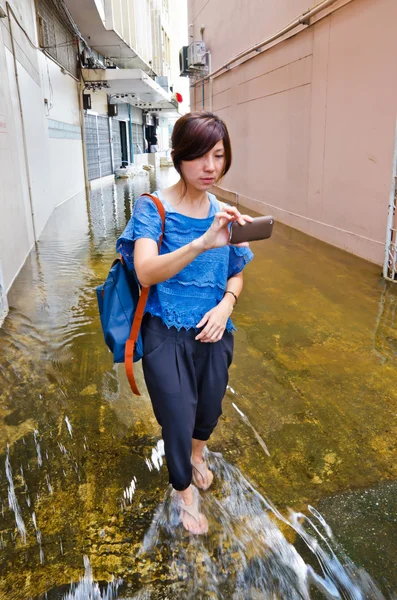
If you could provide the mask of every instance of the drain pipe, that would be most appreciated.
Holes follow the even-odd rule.
[[[395,277],[397,268],[396,259],[396,250],[395,246],[397,233],[396,231],[397,227],[395,224],[396,214],[395,216],[396,202],[396,189],[397,167],[397,125],[396,123],[395,145],[393,159],[392,180],[390,190],[387,224],[387,228],[383,274],[384,278],[395,282]]]
[[[37,237],[35,223],[34,209],[31,183],[26,136],[25,124],[23,112],[21,95],[15,47],[14,38],[12,30],[11,15],[12,15],[16,22],[19,22],[13,10],[8,1],[7,0],[6,6],[10,32],[11,46],[13,57],[15,75],[17,92],[19,109],[20,113],[22,129],[23,146],[26,169],[28,189],[29,200],[34,240],[35,244],[37,241]]]
[[[263,47],[268,45],[291,31],[301,25],[310,25],[310,19],[322,11],[336,3],[339,0],[324,0],[312,8],[306,11],[282,29],[275,34],[259,43],[242,52],[226,63],[211,73],[211,72],[207,75],[193,84],[194,86],[206,80],[214,77],[221,73],[222,71],[230,69],[230,66],[253,52],[257,52],[261,51]]]
[[[132,116],[131,109],[131,105],[132,104],[128,103],[128,107],[129,125],[130,148],[130,160],[131,164],[134,164],[134,148],[133,135]]]
[[[209,77],[209,111],[212,112],[213,108],[213,77]],[[212,60],[211,53],[212,52],[208,51],[208,55],[209,73],[211,73],[212,69]]]
[[[88,174],[88,169],[87,156],[85,136],[85,124],[84,113],[83,98],[83,94],[85,87],[84,81],[81,78],[78,87],[79,116],[82,139],[83,166],[86,195],[89,193],[90,185]]]

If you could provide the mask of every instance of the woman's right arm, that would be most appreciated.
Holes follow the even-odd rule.
[[[134,256],[134,268],[140,284],[144,287],[148,287],[166,280],[174,276],[189,264],[200,254],[208,249],[225,246],[229,243],[229,234],[228,225],[230,221],[237,221],[243,224],[251,218],[246,216],[242,217],[238,210],[233,207],[227,207],[221,212],[217,213],[211,226],[204,235],[174,251],[163,255],[159,255],[157,243],[153,240],[148,238],[140,238],[135,241]]]
[[[195,240],[173,252],[162,255],[158,255],[158,246],[154,240],[147,238],[142,238],[135,241],[134,258],[134,266],[136,274],[140,283],[144,287],[148,287],[166,280],[174,276],[195,259],[200,254],[205,250],[201,237]]]

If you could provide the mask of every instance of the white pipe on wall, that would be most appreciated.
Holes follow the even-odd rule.
[[[192,87],[206,80],[217,76],[222,72],[230,68],[231,65],[248,55],[261,49],[285,35],[300,25],[309,25],[310,19],[322,11],[335,4],[338,0],[324,0],[311,9],[309,9],[286,26],[270,37],[242,52],[217,69],[213,72],[210,71],[209,74],[194,83]]]
[[[394,280],[397,265],[395,263],[395,251],[390,257],[390,251],[391,247],[396,241],[396,236],[393,231],[394,225],[397,218],[395,214],[395,198],[396,188],[397,166],[397,123],[396,123],[395,146],[393,159],[392,178],[390,193],[388,212],[387,227],[386,237],[385,254],[383,273],[384,278]],[[389,270],[389,260],[392,260],[392,264]]]
[[[19,26],[20,24],[9,2],[6,2],[6,7],[9,24],[11,44],[14,65],[18,102],[21,120],[24,155],[26,168],[28,189],[29,201],[31,214],[33,234],[35,243],[37,240],[33,200],[29,164],[24,116],[23,111],[20,87],[17,62],[15,44],[12,29],[12,23],[11,14]]]

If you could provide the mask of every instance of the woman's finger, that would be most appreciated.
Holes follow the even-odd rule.
[[[216,342],[220,341],[223,335],[223,330],[214,335],[213,335],[209,341],[212,343],[216,343]]]
[[[236,207],[225,207],[224,210],[227,211],[235,217],[234,221],[237,221],[240,225],[244,225],[247,222],[252,222],[252,217],[248,215],[242,215]]]
[[[200,328],[203,327],[208,320],[210,315],[210,312],[207,312],[199,322],[196,326],[196,328]]]
[[[231,221],[233,220],[233,215],[231,215],[225,212],[219,212],[215,214],[215,220],[219,222],[223,219],[225,219],[225,222],[221,224],[223,226],[227,224]]]
[[[205,341],[211,341],[211,339],[217,332],[219,328],[219,327],[216,323],[212,323],[212,324],[208,323],[207,325],[199,335],[195,338],[196,340]]]
[[[247,242],[243,242],[235,244],[230,244],[237,247],[249,247],[249,243]]]
[[[207,324],[201,332],[197,335],[195,339],[201,341],[209,337],[210,333],[210,331],[211,333],[213,328],[208,322]]]

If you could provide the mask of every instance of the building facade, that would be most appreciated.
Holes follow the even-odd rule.
[[[234,157],[232,168],[217,192],[261,213],[271,213],[280,221],[380,265],[384,262],[385,246],[391,234],[388,224],[394,190],[397,98],[397,79],[393,76],[397,44],[393,29],[397,16],[397,3],[392,0],[328,0],[318,3],[312,12],[304,0],[275,3],[268,0],[250,0],[244,3],[221,0],[189,0],[190,42],[203,39],[211,53],[213,78],[211,82],[198,82],[191,89],[191,103],[197,109],[212,107],[227,122],[232,138]]]
[[[150,143],[156,135],[158,149],[164,153],[169,149],[169,120],[179,117],[172,81],[170,15],[169,0],[32,0],[0,0],[0,322],[7,310],[7,293],[32,247],[38,240],[54,208],[79,194],[84,203],[86,190],[92,180],[111,175],[120,167],[150,161]]]
[[[18,0],[18,2],[0,3],[0,251],[2,314],[6,311],[6,294],[34,243],[38,240],[49,217],[55,207],[84,190],[84,169],[76,58],[77,54],[75,36],[63,12],[54,9],[51,20],[45,20],[49,3],[41,0],[35,4],[32,0]],[[44,40],[42,33],[47,26],[48,37]],[[60,49],[56,56],[56,45]]]

